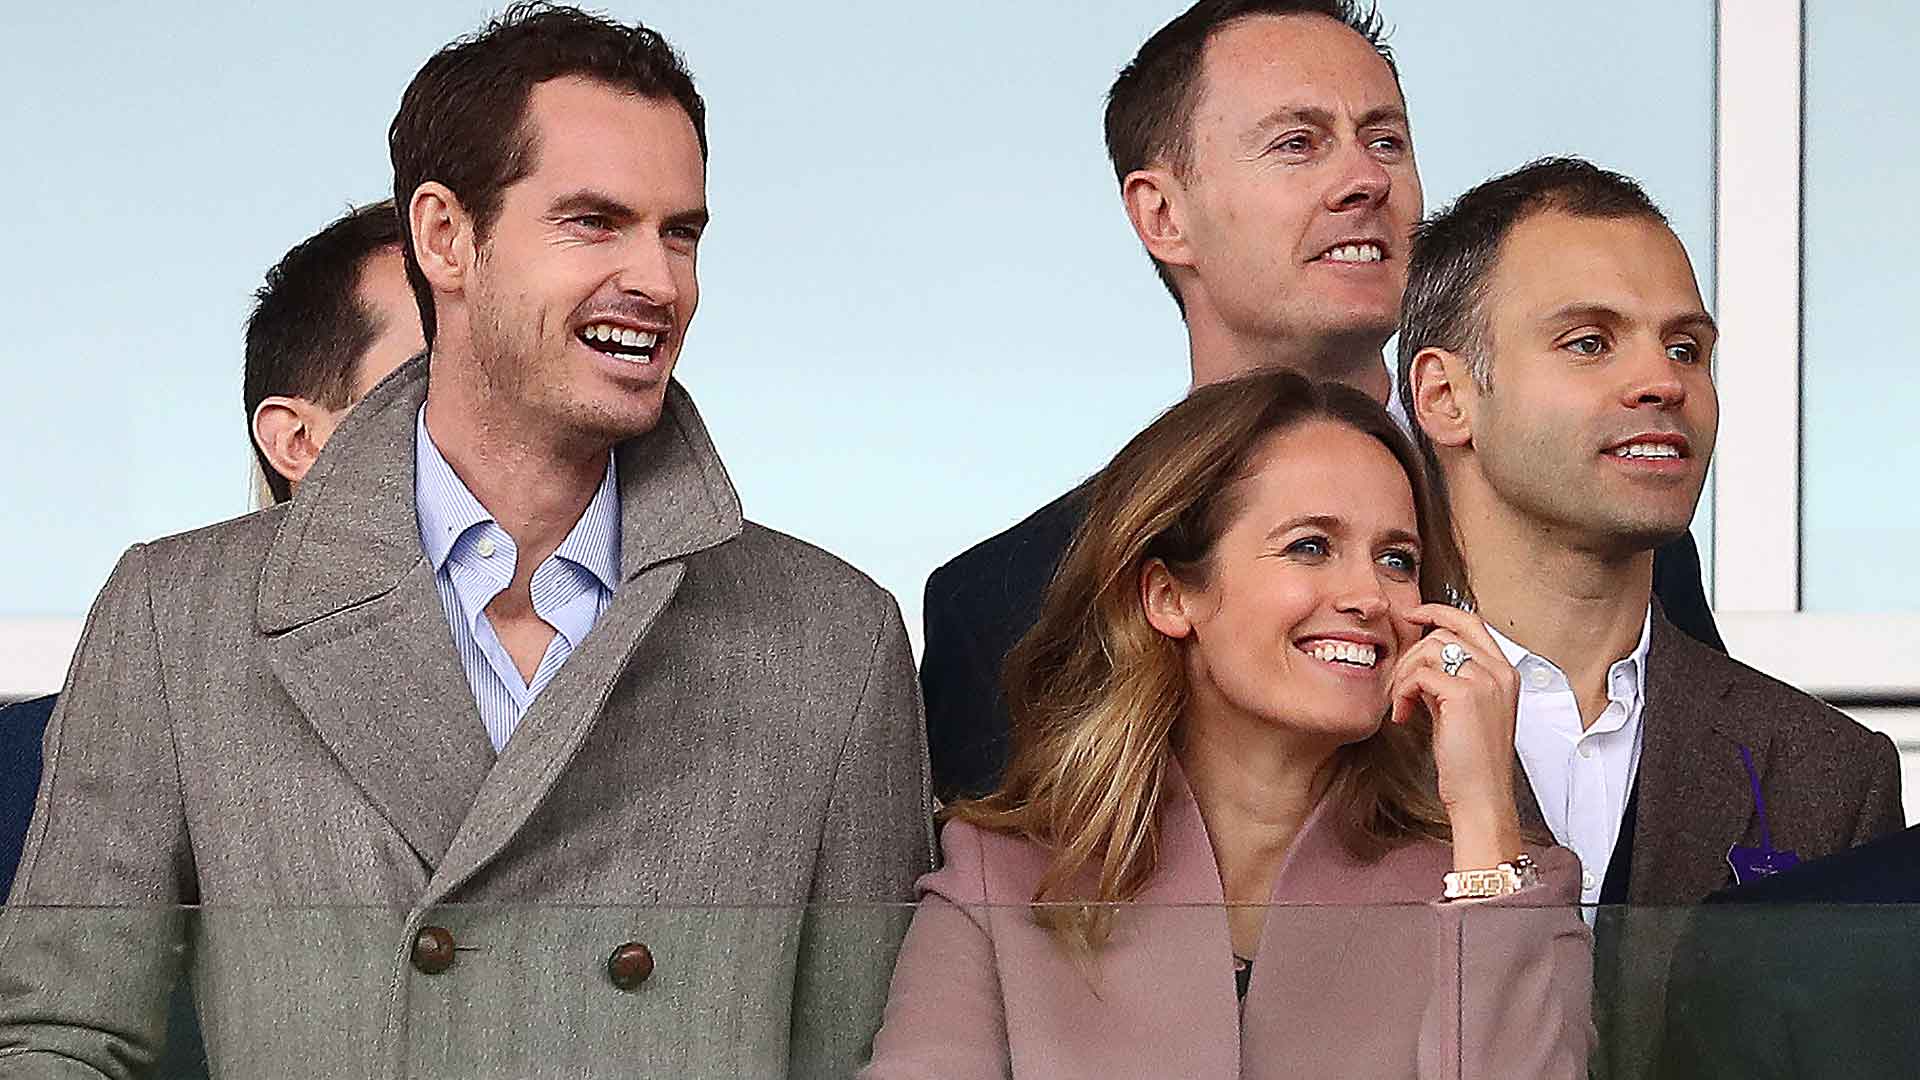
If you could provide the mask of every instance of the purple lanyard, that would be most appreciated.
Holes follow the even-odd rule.
[[[1745,884],[1789,869],[1799,864],[1799,858],[1793,851],[1774,849],[1761,783],[1749,748],[1743,745],[1738,748],[1749,780],[1754,806],[1760,824],[1761,844],[1758,848],[1736,844],[1730,847],[1727,854],[1727,861],[1732,869],[1736,884]]]

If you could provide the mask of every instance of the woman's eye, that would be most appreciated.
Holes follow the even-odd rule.
[[[1568,341],[1564,347],[1581,356],[1596,356],[1604,352],[1606,345],[1604,338],[1597,334],[1590,334]]]
[[[1330,552],[1330,544],[1325,537],[1304,537],[1289,544],[1286,550],[1288,554],[1292,554],[1318,558],[1327,556]]]
[[[1381,564],[1398,573],[1410,577],[1417,575],[1418,569],[1418,556],[1409,550],[1396,549],[1384,552],[1380,558]]]

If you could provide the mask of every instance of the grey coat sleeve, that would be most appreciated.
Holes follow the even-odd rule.
[[[178,905],[192,901],[193,871],[152,605],[146,581],[146,550],[137,546],[124,555],[95,603],[45,738],[45,764],[33,819],[8,907],[0,916],[0,1078],[139,1077],[152,1065],[164,1038],[169,993],[179,976],[183,921]]]
[[[916,878],[931,868],[932,824],[924,723],[911,651],[896,604],[885,599],[864,684],[840,754],[798,950],[792,1017],[789,1076],[799,1079],[850,1077],[860,1068],[881,1018],[893,963],[910,916]]]

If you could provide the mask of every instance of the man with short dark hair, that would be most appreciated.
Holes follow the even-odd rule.
[[[1396,326],[1412,228],[1424,206],[1407,110],[1378,12],[1348,0],[1201,0],[1151,36],[1111,86],[1105,117],[1106,142],[1129,220],[1185,318],[1193,386],[1211,383],[1263,366],[1284,365],[1354,385],[1385,402],[1392,390],[1382,351]],[[998,684],[1005,656],[1037,618],[1042,593],[1085,509],[1079,487],[936,569],[926,584],[923,680],[935,791],[943,800],[992,790],[1007,757],[1010,722]],[[1661,555],[1660,590],[1675,621],[1702,640],[1721,647],[1701,585],[1697,551],[1684,533]]]
[[[896,605],[876,584],[827,554],[748,522],[691,399],[671,376],[697,303],[696,253],[706,218],[704,109],[681,59],[657,33],[567,8],[522,4],[430,59],[406,90],[389,134],[409,267],[430,350],[379,385],[341,427],[289,505],[130,550],[97,601],[48,739],[47,773],[0,955],[1,1076],[120,1076],[145,1064],[157,1035],[155,1005],[181,961],[164,923],[35,905],[208,905],[196,925],[194,967],[215,1072],[249,1076],[839,1076],[853,1073],[877,1024],[903,918],[853,904],[904,901],[930,862],[930,816],[911,656]]]
[[[265,276],[246,326],[243,401],[259,466],[273,502],[287,501],[351,406],[424,345],[419,313],[405,276],[399,223],[390,199],[355,208],[291,250]]]
[[[1694,904],[1725,884],[1851,847],[1903,824],[1898,755],[1891,742],[1816,700],[1694,641],[1672,625],[1652,591],[1654,550],[1684,532],[1695,513],[1720,418],[1710,363],[1718,329],[1703,305],[1687,254],[1658,209],[1633,180],[1576,159],[1546,159],[1482,184],[1421,226],[1414,247],[1398,346],[1403,402],[1449,502],[1476,606],[1521,679],[1515,745],[1524,772],[1522,817],[1580,855],[1585,903]],[[1657,990],[1666,973],[1662,919],[1640,914],[1645,933],[1622,936],[1620,972],[1604,967],[1597,999],[1616,1070],[1631,1076],[1660,1015]]]

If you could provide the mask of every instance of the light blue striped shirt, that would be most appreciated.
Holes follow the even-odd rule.
[[[422,547],[435,571],[439,594],[456,648],[491,743],[498,753],[506,744],[524,713],[605,611],[619,577],[620,509],[615,468],[611,453],[602,482],[581,517],[555,552],[535,569],[530,585],[534,612],[557,631],[530,682],[524,679],[484,613],[487,605],[510,584],[517,558],[514,541],[464,484],[429,437],[422,407],[417,417],[415,497]]]

